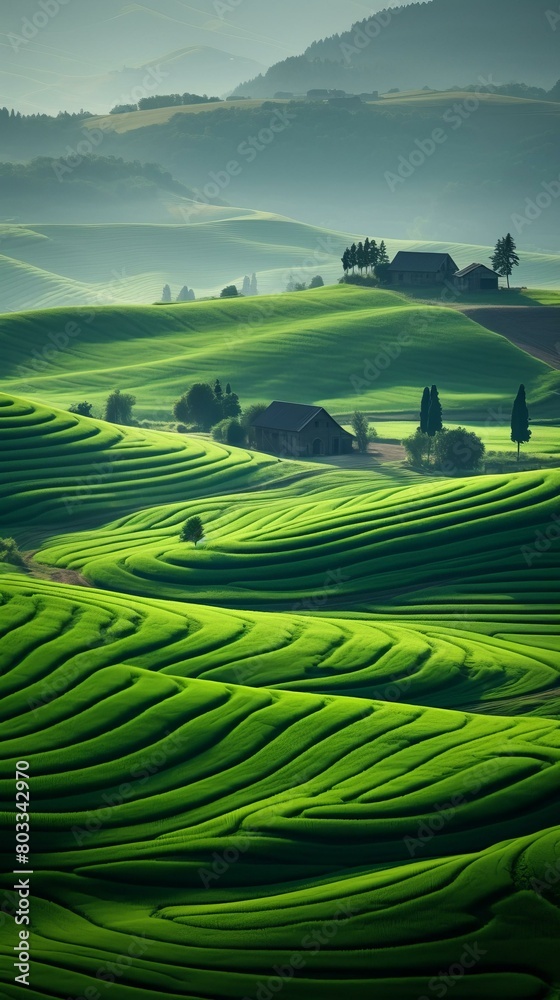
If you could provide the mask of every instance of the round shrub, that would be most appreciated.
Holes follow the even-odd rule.
[[[246,432],[244,428],[236,418],[226,418],[214,426],[212,433],[214,440],[227,444],[231,446],[240,447],[244,445],[246,440]]]
[[[184,434],[188,433],[188,429],[187,428],[184,424],[181,423],[177,424],[176,429],[177,433]]]
[[[452,430],[444,429],[436,435],[434,453],[435,463],[439,470],[446,475],[452,476],[475,471],[479,468],[485,453],[485,446],[480,438],[474,432],[470,432],[461,426]]]

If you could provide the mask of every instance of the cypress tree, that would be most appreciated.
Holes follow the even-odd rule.
[[[357,264],[357,247],[355,243],[351,247],[349,253],[350,253],[349,264],[352,269],[353,273],[355,272],[355,268]]]
[[[366,274],[368,273],[370,264],[370,243],[369,238],[366,237],[363,247],[364,255],[364,265],[366,270]]]
[[[427,433],[432,438],[443,429],[443,413],[438,391],[437,386],[433,385],[430,391],[430,400],[427,423]]]
[[[517,396],[513,406],[511,422],[511,440],[517,444],[517,460],[519,463],[520,457],[520,447],[522,443],[528,443],[532,436],[532,432],[529,428],[529,413],[526,401],[526,393],[525,386],[521,384]]]
[[[428,432],[428,421],[431,395],[429,387],[425,387],[421,403],[420,422],[420,429],[422,433],[427,434]]]

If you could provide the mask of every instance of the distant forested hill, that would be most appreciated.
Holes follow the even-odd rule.
[[[179,199],[193,197],[191,191],[154,163],[127,162],[121,158],[92,155],[81,156],[76,150],[60,158],[38,157],[27,163],[0,162],[0,219],[52,222],[101,222],[136,221],[140,212],[143,221],[169,221],[163,202],[166,198]]]
[[[549,0],[431,0],[383,11],[355,24],[349,31],[313,43],[300,57],[292,57],[271,67],[266,73],[240,85],[234,93],[256,97],[272,97],[278,91],[304,93],[313,88],[341,88],[353,93],[375,90],[383,91],[397,87],[403,90],[423,87],[448,88],[490,77],[497,85],[520,79],[550,89],[558,78],[559,34],[558,7]]]

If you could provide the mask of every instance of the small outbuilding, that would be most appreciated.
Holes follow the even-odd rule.
[[[478,263],[474,263],[463,269],[458,271],[454,276],[454,282],[458,290],[463,291],[496,291],[499,287],[499,275],[485,265]]]
[[[451,281],[458,270],[458,266],[450,255],[445,253],[417,252],[400,251],[396,256],[387,269],[388,277],[391,284],[395,286],[420,286],[429,287]]]
[[[324,408],[312,405],[278,401],[274,401],[252,422],[253,438],[258,450],[279,455],[292,456],[296,458],[345,454],[350,454],[353,449],[353,436],[338,424]]]

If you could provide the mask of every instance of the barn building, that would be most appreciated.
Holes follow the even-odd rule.
[[[458,271],[458,266],[448,253],[408,252],[400,251],[388,267],[388,275],[390,283],[395,286],[431,286],[439,284],[443,284],[447,281],[451,282],[454,276]]]
[[[282,454],[296,457],[305,457],[350,454],[353,448],[353,436],[342,428],[322,407],[279,401],[273,401],[269,407],[252,422],[253,438],[258,450],[275,454]]]
[[[474,263],[454,274],[454,282],[458,290],[463,291],[496,291],[499,287],[499,275],[491,269],[480,263]]]

